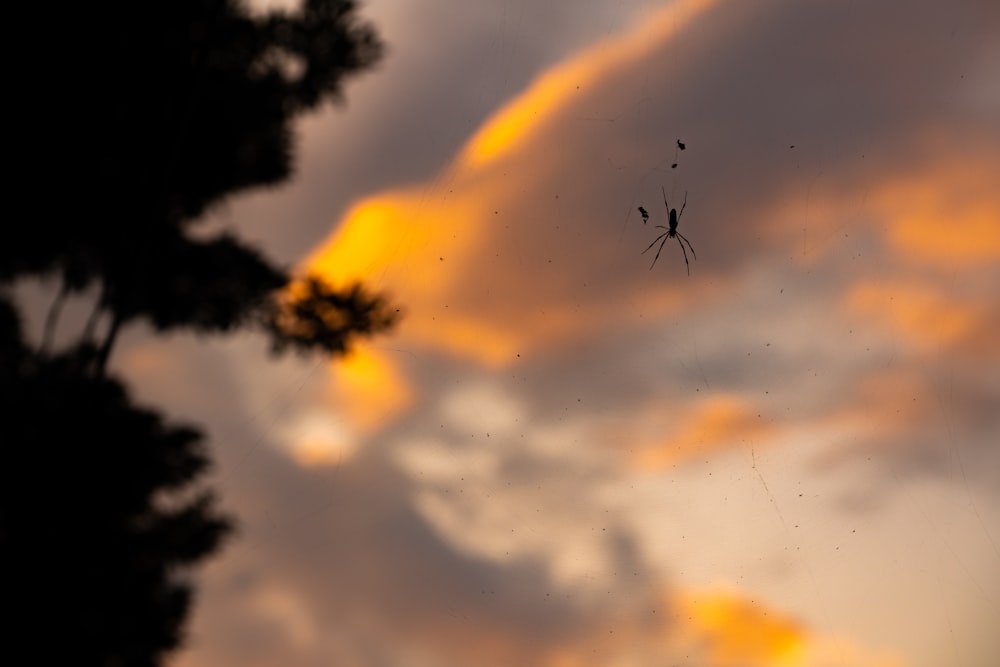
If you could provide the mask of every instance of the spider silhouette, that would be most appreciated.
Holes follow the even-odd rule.
[[[660,245],[652,263],[650,269],[651,271],[660,254],[665,243],[668,238],[677,238],[678,242],[681,247],[687,268],[688,275],[690,275],[690,266],[684,245],[686,243],[688,248],[692,250],[692,254],[696,260],[696,254],[688,239],[677,231],[679,220],[686,206],[687,191],[680,212],[670,206],[665,195],[665,191],[661,186],[664,202],[669,214],[668,226],[659,225],[655,226],[665,230],[661,235],[657,236],[643,252],[642,255],[649,250],[660,240]]]

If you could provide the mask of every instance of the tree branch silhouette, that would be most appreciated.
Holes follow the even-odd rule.
[[[58,20],[70,29],[47,45],[62,71],[78,72],[87,93],[67,104],[63,89],[30,102],[70,110],[46,131],[60,151],[46,185],[53,195],[39,206],[40,219],[21,224],[0,245],[0,440],[6,460],[0,471],[0,559],[5,617],[15,619],[8,651],[38,664],[159,665],[184,642],[183,626],[194,595],[188,572],[219,547],[234,527],[203,480],[211,462],[199,429],[170,423],[154,409],[134,405],[124,382],[109,373],[109,360],[124,328],[143,321],[157,333],[181,330],[220,334],[253,329],[269,337],[272,351],[342,355],[357,338],[387,331],[399,317],[384,297],[355,284],[336,289],[317,276],[296,277],[228,230],[212,235],[197,229],[210,209],[245,191],[282,183],[294,172],[294,119],[326,102],[343,102],[343,82],[377,63],[383,48],[372,27],[357,18],[357,4],[350,0],[303,0],[295,10],[254,14],[240,0],[113,0],[104,3],[68,6]],[[37,345],[27,343],[11,286],[28,277],[53,277],[59,282]],[[56,350],[56,331],[65,300],[88,289],[98,295],[76,339]]]

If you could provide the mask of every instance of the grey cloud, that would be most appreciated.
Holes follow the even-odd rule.
[[[227,610],[228,621],[212,617],[200,632],[212,632],[215,626],[228,626],[228,648],[214,642],[218,659],[236,664],[249,645],[263,652],[268,644],[275,655],[295,649],[280,632],[260,633],[259,619],[240,612],[249,593],[261,586],[276,585],[302,601],[318,628],[336,628],[339,641],[349,644],[353,627],[363,636],[375,624],[381,634],[443,656],[455,651],[450,664],[465,664],[475,652],[476,637],[501,637],[518,659],[528,660],[535,651],[580,637],[605,617],[605,612],[551,580],[542,561],[515,559],[498,563],[459,553],[414,508],[414,483],[381,458],[377,445],[341,467],[301,470],[265,445],[247,459],[241,455],[238,442],[222,450],[224,467],[233,467],[234,459],[243,461],[238,475],[227,477],[226,498],[244,508],[241,538],[230,557],[230,565],[214,575],[214,606]],[[613,552],[626,580],[644,581],[645,572],[628,535],[613,536]],[[467,635],[468,645],[455,639],[455,631]],[[349,650],[365,652],[363,644]],[[484,657],[479,664],[494,664]],[[326,647],[341,652],[345,647]]]
[[[458,11],[450,0],[418,3],[374,3],[363,12],[379,29],[388,49],[382,63],[347,86],[346,105],[328,109],[301,124],[299,135],[300,162],[296,181],[281,190],[256,193],[228,205],[214,216],[215,225],[236,225],[286,261],[297,261],[315,245],[357,196],[416,181],[444,168],[472,133],[500,106],[518,94],[538,72],[621,23],[630,3],[619,3],[612,8],[590,7],[588,12],[562,3],[527,0],[472,3]]]
[[[892,353],[887,346],[862,354],[855,343],[806,316],[831,305],[852,275],[837,262],[817,265],[811,274],[787,260],[788,245],[759,239],[771,205],[788,191],[807,193],[813,184],[845,191],[857,205],[865,184],[888,169],[924,157],[912,140],[941,122],[954,123],[949,101],[962,84],[961,72],[996,31],[996,22],[983,21],[983,4],[771,2],[721,2],[641,61],[625,63],[594,87],[585,87],[537,131],[542,154],[524,160],[545,167],[510,202],[483,202],[483,212],[499,209],[481,272],[451,295],[450,306],[516,321],[526,303],[616,304],[641,289],[690,292],[671,329],[666,315],[633,309],[655,323],[617,327],[604,320],[508,367],[491,378],[526,405],[524,425],[511,430],[529,437],[534,429],[632,408],[655,391],[682,396],[708,381],[716,389],[762,393],[773,380],[775,405],[795,407],[802,418],[844,405],[830,399]],[[545,560],[524,558],[500,562],[462,551],[414,507],[419,493],[445,491],[396,465],[394,455],[410,436],[434,434],[460,456],[483,441],[437,414],[440,397],[489,373],[445,354],[421,349],[395,353],[420,393],[413,413],[387,428],[340,468],[303,470],[271,451],[266,435],[254,435],[252,452],[238,436],[219,441],[226,496],[245,516],[241,541],[212,582],[231,581],[201,632],[235,614],[228,652],[258,626],[239,609],[248,592],[271,584],[289,590],[332,637],[320,652],[364,665],[397,664],[409,649],[429,656],[428,664],[470,664],[456,637],[501,636],[522,660],[541,647],[582,637],[606,620],[606,610],[554,583]],[[369,115],[332,131],[309,126],[305,179],[250,224],[289,258],[301,253],[354,194],[417,178],[445,163],[478,120],[526,81],[548,55],[542,41],[559,27],[556,18],[497,24],[492,14],[480,14],[467,32],[438,35],[454,46],[431,58],[434,79],[420,79],[401,42],[356,104]],[[602,473],[589,464],[569,466],[514,441],[499,449],[501,480],[548,486],[548,495],[592,509]],[[653,273],[639,251],[648,241],[633,208],[643,202],[662,224],[661,184],[672,195],[691,193],[682,224],[700,254],[688,281],[676,257],[663,257]],[[777,261],[764,285],[788,291],[788,306],[702,302],[693,290],[707,282],[745,280],[764,249]],[[977,443],[996,433],[984,388],[973,380],[956,386],[953,417]],[[606,539],[615,566],[652,586],[633,536],[619,528]],[[886,453],[886,459],[940,472],[948,470],[929,439],[913,453],[903,446]],[[811,403],[796,403],[814,367],[831,369],[829,383]],[[978,446],[970,478],[986,481],[997,448]],[[263,220],[282,208],[294,211],[291,231],[266,231]],[[504,266],[516,257],[522,271],[490,277],[490,261]],[[234,384],[265,381],[252,369],[236,371]],[[677,137],[688,142],[677,170],[670,169]],[[290,640],[277,633],[265,638],[280,656]],[[983,128],[970,124],[948,130],[970,140]],[[436,21],[413,35],[428,40]],[[620,599],[640,590],[621,584]],[[782,330],[798,330],[798,339],[781,338]],[[865,236],[854,247],[875,249]],[[486,501],[482,491],[465,509]]]

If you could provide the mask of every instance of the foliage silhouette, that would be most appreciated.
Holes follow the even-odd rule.
[[[279,353],[289,348],[305,353],[318,349],[328,354],[337,355],[345,353],[353,338],[360,335],[370,335],[382,331],[396,320],[398,309],[393,310],[382,296],[370,296],[362,285],[356,283],[343,291],[335,290],[317,276],[307,276],[270,302],[264,310],[263,325],[271,334],[273,351]]]
[[[355,338],[388,330],[399,316],[384,297],[355,284],[338,289],[316,276],[296,277],[229,232],[210,234],[196,228],[210,208],[247,189],[278,184],[293,173],[295,118],[327,101],[341,101],[343,80],[376,64],[383,49],[372,28],[359,20],[352,0],[306,0],[293,12],[254,13],[239,0],[116,1],[67,7],[63,66],[84,75],[88,92],[51,131],[60,150],[57,172],[67,191],[39,204],[40,221],[21,225],[0,242],[0,442],[5,458],[0,486],[0,555],[7,618],[16,618],[11,653],[31,656],[37,664],[158,665],[183,642],[183,624],[192,601],[191,568],[216,550],[233,527],[202,480],[210,461],[197,428],[169,424],[154,409],[133,405],[124,383],[108,375],[108,361],[122,328],[142,320],[158,331],[182,329],[208,333],[254,328],[270,338],[271,350],[343,354]],[[12,286],[30,276],[55,276],[60,284],[36,346],[25,340]],[[89,288],[96,296],[92,313],[74,340],[53,351],[60,312],[68,297]]]
[[[3,425],[5,463],[0,484],[0,540],[5,604],[22,628],[12,638],[28,643],[15,655],[32,656],[35,664],[157,664],[164,653],[180,644],[182,622],[190,605],[192,590],[176,573],[215,551],[232,524],[216,510],[212,492],[191,485],[210,465],[199,432],[192,427],[167,425],[155,411],[133,406],[122,383],[82,372],[75,354],[46,359],[11,340],[13,311],[6,302],[2,309],[4,362],[0,370],[0,399],[8,416]]]
[[[121,0],[89,7],[77,32],[79,42],[69,55],[76,69],[87,73],[90,102],[79,105],[66,163],[81,197],[42,225],[24,225],[0,246],[0,281],[58,272],[66,295],[98,283],[101,293],[96,312],[108,321],[97,361],[102,370],[122,326],[144,317],[159,329],[192,325],[201,330],[227,331],[255,318],[251,316],[289,276],[229,236],[208,243],[195,240],[190,231],[210,207],[248,188],[277,184],[292,174],[294,118],[328,100],[340,100],[342,79],[376,63],[382,48],[372,29],[355,18],[355,3],[348,0],[305,0],[299,12],[254,16],[236,0],[185,0],[136,3]],[[206,270],[217,264],[245,275],[238,290],[232,285],[222,288],[226,276],[205,287]],[[53,305],[53,323],[64,295]]]

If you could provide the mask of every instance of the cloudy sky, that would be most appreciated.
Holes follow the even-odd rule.
[[[269,360],[262,340],[150,339],[135,331],[114,359],[142,398],[207,427],[218,463],[215,481],[242,527],[225,552],[204,568],[189,643],[175,667],[352,666],[430,667],[987,665],[1000,657],[1000,260],[1000,8],[990,0],[825,0],[545,1],[371,0],[363,9],[389,45],[382,64],[347,87],[346,103],[302,122],[297,178],[285,187],[244,197],[216,211],[209,224],[235,228],[276,257],[342,284],[358,278],[396,301],[406,315],[394,333],[362,344],[346,361]],[[643,252],[669,222],[664,196],[679,212],[691,273],[676,237]]]

